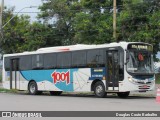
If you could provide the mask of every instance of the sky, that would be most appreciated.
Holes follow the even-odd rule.
[[[23,12],[38,12],[40,11],[36,8],[25,8],[25,9],[22,8],[32,6],[37,6],[42,5],[42,4],[41,0],[4,0],[4,5],[8,7],[16,6],[15,7],[15,12],[18,12],[22,9],[24,10],[20,11]],[[31,17],[31,21],[35,21],[36,19],[37,14],[35,13],[27,13],[27,15],[28,15]],[[20,14],[22,13],[18,13]]]

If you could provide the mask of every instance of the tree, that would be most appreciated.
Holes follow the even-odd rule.
[[[11,20],[3,29],[3,38],[2,36],[0,43],[2,44],[0,44],[2,51],[2,53],[9,53],[20,52],[21,50],[21,45],[24,43],[25,39],[23,36],[23,33],[27,32],[26,31],[25,27],[29,25],[29,17],[27,16],[23,16],[23,15],[19,17],[17,16],[15,16],[14,19]],[[3,16],[4,16],[3,23],[5,23],[10,20],[13,16],[13,14],[14,8],[10,8],[12,9],[6,9]]]
[[[4,28],[3,31],[3,38],[0,39],[0,44],[2,52],[3,53],[14,53],[26,51],[31,51],[36,50],[39,48],[48,46],[61,45],[61,41],[57,41],[56,37],[54,40],[55,35],[55,31],[52,27],[52,26],[45,25],[38,22],[36,22],[30,23],[29,16],[23,16],[25,15],[17,16],[16,15],[15,17],[13,13],[14,9],[15,8],[5,9],[3,23],[5,23],[9,20],[14,16],[14,17]]]
[[[41,47],[45,47],[63,45],[67,45],[80,43],[91,44],[100,44],[114,42],[116,41],[112,38],[113,32],[112,26],[113,4],[113,0],[46,0],[46,2],[38,8],[42,11],[38,16],[40,21],[42,19],[43,24],[38,22],[30,23],[28,16],[17,16],[5,27],[4,32],[4,37],[1,41],[1,46],[2,50],[6,53],[10,53],[26,51],[35,50]],[[145,42],[153,44],[154,48],[154,59],[157,51],[160,51],[159,43],[160,35],[159,31],[160,27],[159,18],[160,20],[160,4],[159,0],[117,0],[117,35],[119,40],[124,41]],[[14,8],[7,11],[5,11],[5,21],[9,20],[13,15]]]
[[[45,3],[40,7],[39,8],[42,12],[43,13],[39,14],[39,18],[43,19],[45,23],[46,21],[47,23],[47,24],[52,26],[56,33],[56,37],[60,42],[61,40],[63,45],[72,44],[72,39],[74,35],[74,33],[72,27],[72,21],[74,14],[75,11],[74,11],[70,9],[74,9],[74,3],[76,3],[79,1],[77,0],[52,0],[54,1],[46,0],[49,1]],[[51,20],[55,21],[53,22],[49,21]],[[78,8],[78,5],[77,6]]]
[[[110,11],[110,2],[106,1],[85,0],[81,0],[81,2],[80,3],[83,9],[83,10],[78,13],[75,14],[73,25],[76,32],[74,38],[77,44],[78,43],[94,44],[109,43],[113,40],[112,35],[112,17]],[[106,7],[107,6],[109,7]]]
[[[63,37],[59,38],[64,42],[61,44],[65,45],[67,44],[86,43],[91,44],[95,43],[97,44],[111,42],[113,41],[112,34],[112,18],[110,10],[111,8],[111,1],[103,0],[56,0],[52,1],[49,1],[43,4],[39,9],[43,12],[38,17],[44,19],[44,21],[54,19],[56,22],[53,23],[49,21],[48,24],[53,25],[58,33]]]
[[[159,43],[160,35],[159,31],[160,27],[159,28],[160,22],[159,23],[160,15],[160,1],[156,0],[148,1],[149,0],[139,1],[134,0],[132,1],[126,2],[124,5],[124,9],[125,10],[121,11],[120,16],[118,19],[119,26],[118,26],[120,34],[119,35],[119,39],[130,42],[132,41],[137,42],[144,42],[151,43],[154,47],[154,57],[156,61],[156,55],[159,50],[160,50]],[[120,32],[121,31],[123,32]]]

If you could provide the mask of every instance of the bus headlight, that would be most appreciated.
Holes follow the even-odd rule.
[[[130,82],[134,82],[133,81],[132,77],[128,77],[128,79]]]

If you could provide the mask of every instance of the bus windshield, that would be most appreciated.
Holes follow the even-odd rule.
[[[150,52],[144,51],[135,51],[131,50],[133,51],[128,51],[128,58],[127,62],[128,60],[127,65],[127,71],[133,73],[154,73],[153,64],[153,56]]]

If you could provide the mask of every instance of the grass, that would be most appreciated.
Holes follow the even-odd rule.
[[[156,84],[160,84],[160,73],[159,73],[157,74],[156,75]]]
[[[17,93],[17,90],[11,89],[13,90],[3,89],[5,88],[0,88],[0,93]]]

